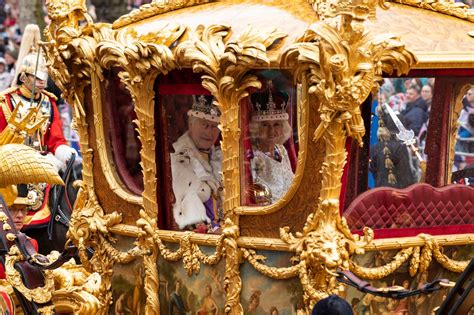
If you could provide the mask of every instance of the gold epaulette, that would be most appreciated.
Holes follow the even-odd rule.
[[[59,100],[58,99],[53,93],[45,90],[43,90],[42,93],[44,94],[55,101]]]
[[[0,100],[3,100],[4,99],[6,94],[9,94],[16,91],[19,88],[17,87],[10,87],[4,90],[0,91]]]

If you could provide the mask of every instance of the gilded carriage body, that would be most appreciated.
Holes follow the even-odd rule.
[[[50,42],[45,44],[53,78],[74,110],[74,120],[80,135],[83,158],[83,180],[68,235],[77,246],[84,269],[101,277],[100,289],[94,291],[104,313],[157,314],[167,312],[254,314],[267,313],[296,314],[308,312],[315,303],[330,294],[341,295],[366,312],[376,314],[378,305],[386,304],[390,311],[416,309],[428,312],[442,302],[437,296],[403,303],[371,299],[345,287],[334,280],[337,269],[350,270],[361,278],[377,281],[380,286],[402,285],[415,288],[422,282],[443,276],[455,279],[472,257],[474,188],[458,183],[470,180],[469,167],[452,174],[453,164],[458,167],[456,143],[463,100],[474,85],[473,27],[474,11],[465,6],[443,1],[398,1],[387,3],[375,1],[248,1],[225,0],[151,1],[110,24],[94,24],[86,12],[84,1],[48,1],[50,24],[45,33]],[[185,199],[175,191],[172,162],[180,135],[186,131],[187,113],[203,94],[220,111],[219,138],[215,144],[221,148],[221,201],[212,219],[219,223],[216,229],[182,228],[176,218],[176,204]],[[376,125],[371,124],[374,102],[386,103],[378,90],[391,84],[399,76],[434,82],[426,136],[420,139],[420,130],[402,144],[416,178],[410,187],[391,186],[370,189],[369,166]],[[258,151],[250,136],[256,102],[277,104],[266,111],[290,121],[291,134],[280,151],[291,167],[291,180],[280,194],[258,173],[263,161],[252,163]],[[383,158],[389,184],[402,181],[406,174],[396,174],[396,158]],[[58,296],[56,302],[66,310],[68,304]],[[263,102],[256,96],[267,95]]]

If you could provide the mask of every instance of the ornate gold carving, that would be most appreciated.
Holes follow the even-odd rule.
[[[438,263],[439,263],[445,268],[453,272],[461,273],[468,265],[469,261],[457,261],[450,259],[445,255],[441,252],[441,248],[434,238],[429,235],[423,234],[419,236],[424,239],[426,244],[425,258],[426,262],[424,264],[422,269],[420,264],[420,272],[427,270],[430,260],[431,262],[431,257],[434,257]]]
[[[45,31],[45,37],[50,41],[44,46],[49,65],[48,71],[55,83],[62,90],[64,99],[73,107],[73,126],[77,126],[83,158],[83,168],[82,173],[84,182],[90,187],[94,187],[92,156],[92,151],[89,145],[88,125],[85,118],[86,113],[83,105],[84,99],[84,89],[90,85],[90,74],[95,71],[94,60],[94,54],[97,40],[91,35],[101,33],[92,31],[92,20],[87,13],[85,2],[81,0],[72,1],[58,0],[48,0],[46,4],[51,22],[49,26]]]
[[[101,284],[101,276],[97,273],[90,273],[85,270],[82,267],[75,264],[74,259],[59,268],[52,271],[51,272],[54,278],[57,290],[53,294],[52,300],[57,312],[66,312],[64,311],[74,312],[74,314],[92,314],[96,313],[101,314],[105,314],[104,307],[95,296],[100,292]]]
[[[367,18],[375,19],[376,15],[376,7],[379,6],[384,9],[388,9],[388,3],[383,0],[358,1],[346,0],[336,1],[326,0],[308,0],[317,14],[319,18],[323,20],[328,18],[332,18],[342,14],[351,15],[356,18],[361,20],[365,20]]]
[[[399,249],[411,247],[422,247],[425,243],[424,239],[418,236],[413,237],[396,238],[386,239],[377,239],[372,242],[365,247],[365,251],[378,251],[395,249]],[[474,234],[458,234],[456,235],[444,235],[431,236],[440,246],[456,246],[474,244]]]
[[[112,295],[110,288],[110,278],[113,272],[112,268],[115,263],[128,263],[134,260],[138,256],[144,254],[137,247],[133,248],[127,252],[121,252],[114,248],[112,244],[116,242],[110,233],[109,228],[121,221],[121,215],[115,212],[110,214],[105,215],[96,198],[94,191],[82,181],[75,204],[75,210],[71,218],[70,225],[67,236],[78,248],[79,256],[84,267],[90,273],[97,272],[102,278],[102,283],[96,296],[102,305],[109,306],[111,301]],[[88,246],[94,250],[93,256],[89,259],[87,251]]]
[[[417,273],[422,273],[427,270],[433,258],[445,268],[453,272],[461,273],[467,266],[470,261],[456,261],[449,258],[442,253],[440,245],[436,239],[437,238],[425,234],[421,234],[417,236],[424,241],[424,246],[411,247],[400,250],[389,263],[379,267],[368,268],[359,266],[351,260],[350,265],[350,270],[359,276],[368,279],[380,279],[385,277],[392,273],[396,270],[411,257],[409,268],[410,275],[413,276]]]
[[[324,140],[326,147],[325,160],[321,167],[323,178],[319,201],[314,207],[314,213],[309,216],[302,233],[297,233],[296,237],[289,233],[289,228],[283,228],[280,233],[283,241],[287,242],[296,253],[295,260],[298,260],[298,274],[304,289],[304,298],[308,310],[313,304],[330,293],[337,293],[341,288],[335,283],[334,272],[336,268],[348,269],[350,256],[354,253],[363,253],[363,247],[373,239],[373,232],[369,229],[364,230],[364,240],[359,240],[358,236],[351,234],[346,222],[339,214],[339,199],[342,171],[346,160],[345,143],[347,135],[353,137],[362,145],[362,137],[365,131],[359,107],[369,94],[376,91],[383,71],[390,73],[396,67],[400,73],[406,72],[416,59],[391,35],[370,36],[364,30],[362,22],[366,19],[370,8],[363,6],[354,11],[345,11],[336,14],[342,17],[338,28],[322,22],[312,25],[297,44],[291,45],[282,56],[282,66],[294,67],[296,77],[302,81],[307,80],[310,93],[315,93],[320,102],[319,110],[321,117],[321,122],[315,132],[314,141]]]
[[[461,2],[453,2],[446,0],[391,0],[392,2],[399,3],[429,10],[460,18],[474,23],[474,10],[470,9],[469,5],[465,4]]]
[[[157,215],[158,211],[156,199],[156,175],[154,117],[154,91],[150,87],[159,73],[165,74],[175,67],[172,53],[168,46],[177,40],[184,32],[184,28],[179,26],[166,27],[155,34],[148,34],[138,37],[136,33],[129,30],[113,31],[113,38],[100,42],[97,47],[97,57],[101,65],[107,69],[114,67],[120,68],[119,77],[129,91],[134,102],[137,116],[136,123],[138,127],[139,137],[142,143],[141,160],[144,179],[143,204],[144,209],[153,216]],[[94,106],[102,118],[101,106],[100,101],[102,97],[97,97]],[[99,152],[103,152],[100,160],[106,163],[110,158],[104,153],[106,149],[103,144]],[[98,92],[100,84],[98,80],[93,82]],[[105,142],[105,133],[100,125],[104,139],[100,140]],[[115,171],[109,174],[117,176]],[[101,122],[95,126],[98,128]]]
[[[46,183],[63,185],[64,184],[55,167],[46,157],[40,154],[37,150],[22,144],[8,144],[4,145],[0,145],[0,187],[5,187],[9,185],[24,183]]]
[[[240,130],[238,123],[239,100],[247,95],[246,88],[260,86],[256,78],[248,74],[249,69],[269,65],[266,49],[276,40],[284,36],[280,33],[258,34],[251,30],[235,41],[230,40],[230,28],[225,26],[199,27],[196,32],[190,32],[191,39],[180,44],[173,59],[169,46],[181,37],[184,27],[167,27],[154,34],[139,36],[131,30],[115,31],[105,25],[92,25],[83,5],[69,6],[65,1],[57,0],[58,7],[51,6],[49,38],[56,41],[46,47],[54,70],[53,77],[59,81],[68,101],[73,104],[76,122],[80,128],[81,145],[84,155],[84,181],[71,224],[70,237],[78,245],[83,263],[89,272],[97,271],[102,277],[101,285],[94,292],[106,311],[111,300],[110,281],[113,264],[131,262],[137,255],[143,255],[146,276],[144,285],[147,296],[146,314],[157,314],[159,309],[157,260],[159,252],[167,261],[182,261],[188,275],[200,271],[200,263],[213,265],[226,258],[225,288],[226,292],[226,313],[243,313],[240,303],[241,282],[239,268],[242,258],[246,259],[258,270],[269,277],[283,279],[299,276],[304,289],[307,308],[311,307],[314,302],[332,292],[339,292],[340,288],[335,282],[333,272],[337,267],[358,269],[350,260],[350,256],[369,248],[376,249],[379,243],[368,245],[374,235],[368,229],[363,240],[351,234],[344,219],[338,214],[341,173],[345,162],[344,144],[348,135],[360,141],[364,133],[359,107],[369,94],[377,89],[383,71],[389,73],[395,68],[404,73],[413,65],[414,58],[393,36],[383,35],[372,38],[365,33],[361,22],[370,15],[374,1],[367,5],[326,14],[326,20],[343,12],[338,28],[322,23],[313,25],[297,44],[291,46],[283,56],[281,63],[283,67],[295,69],[296,77],[319,97],[322,122],[314,137],[325,141],[326,158],[322,167],[323,187],[317,203],[311,206],[313,214],[308,217],[304,232],[291,235],[288,229],[281,229],[281,241],[272,243],[271,239],[258,240],[239,237],[237,210],[240,200],[240,180],[238,168]],[[150,88],[158,73],[165,73],[175,67],[175,58],[182,66],[191,65],[196,72],[203,72],[203,85],[216,97],[216,102],[223,110],[222,132],[224,156],[225,205],[226,217],[222,235],[202,235],[157,230],[156,167],[154,158],[153,93]],[[84,102],[84,88],[93,85],[94,115],[100,107],[99,80],[103,80],[101,68],[121,67],[120,78],[129,90],[136,105],[138,129],[143,146],[142,155],[145,185],[143,206],[137,225],[140,229],[129,229],[118,225],[121,219],[117,213],[105,215],[94,192],[94,181],[92,171],[92,151],[89,147]],[[410,270],[412,274],[425,268],[432,257],[455,270],[460,270],[465,262],[454,262],[442,254],[436,242],[430,239],[418,247],[401,250],[394,262],[376,271],[362,269],[361,273],[378,274],[390,272],[412,256]],[[113,28],[118,28],[150,15],[208,1],[189,0],[162,3],[157,1],[117,21]],[[285,268],[272,268],[264,265],[262,256],[251,250],[238,247],[255,245],[270,249],[294,251],[296,265]],[[126,253],[119,253],[112,245],[111,230],[137,235],[137,247]],[[198,244],[216,245],[216,252],[209,256],[203,254]],[[163,243],[168,240],[181,242],[178,250],[172,252]],[[95,251],[90,263],[87,258],[86,249],[90,245]],[[102,153],[99,145],[100,161],[109,159]],[[314,110],[315,104],[307,104],[308,108]],[[317,3],[317,10],[325,9]]]
[[[243,254],[243,258],[247,260],[256,270],[265,275],[272,278],[277,279],[287,279],[298,276],[300,266],[298,265],[290,267],[284,268],[269,267],[264,264],[266,257],[257,254],[254,250],[250,250],[245,248],[240,248]]]
[[[259,33],[252,29],[248,29],[238,40],[234,41],[229,40],[231,28],[221,25],[212,25],[206,28],[199,26],[195,32],[190,35],[191,39],[180,44],[175,51],[176,59],[182,64],[192,64],[194,72],[202,73],[203,85],[214,97],[221,110],[222,150],[225,158],[222,165],[225,198],[224,205],[224,211],[227,217],[240,203],[239,148],[240,132],[238,116],[240,100],[248,95],[247,89],[251,87],[260,88],[261,84],[254,75],[250,75],[247,71],[258,66],[269,66],[269,60],[266,54],[266,48],[278,39],[283,38],[285,34],[274,31],[270,33]]]
[[[239,268],[241,263],[240,252],[236,241],[239,236],[239,227],[233,223],[230,219],[226,219],[223,229],[224,241],[224,246],[226,255],[225,264],[224,287],[226,294],[226,302],[224,310],[226,314],[243,314],[243,309],[240,300],[240,296],[242,284],[242,281],[240,277],[240,272]]]
[[[387,276],[392,273],[408,260],[410,256],[413,252],[413,248],[408,248],[402,250],[396,254],[392,261],[383,266],[371,268],[368,268],[359,266],[352,261],[350,263],[350,270],[355,274],[361,277],[368,279],[380,279]]]
[[[158,74],[165,74],[175,67],[172,52],[168,47],[182,35],[185,29],[180,26],[167,27],[156,33],[139,36],[135,32],[128,30],[113,32],[113,39],[101,42],[97,47],[99,63],[105,68],[117,67],[121,69],[119,77],[129,91],[134,102],[137,116],[136,123],[138,127],[139,137],[142,143],[141,156],[141,163],[144,181],[144,190],[142,194],[144,211],[140,213],[139,225],[153,231],[157,231],[156,219],[158,212],[157,197],[155,149],[156,144],[154,128],[154,91],[150,88]],[[159,302],[154,293],[158,290],[158,273],[156,269],[157,257],[157,248],[153,241],[152,234],[143,234],[139,239],[139,247],[148,250],[150,254],[144,257],[145,273],[145,290],[147,294],[146,312],[154,315],[159,309]],[[100,103],[96,103],[95,107],[100,110]],[[99,86],[99,82],[95,81],[95,83]]]
[[[134,10],[128,14],[121,17],[113,23],[113,28],[117,29],[130,24],[144,19],[153,16],[180,9],[196,5],[208,3],[215,1],[213,0],[171,0],[163,1],[155,0],[148,4],[143,5],[138,9]]]
[[[52,277],[45,276],[45,286],[32,289],[28,289],[23,283],[22,277],[18,271],[14,267],[15,263],[19,262],[24,260],[24,258],[19,250],[15,244],[10,249],[8,253],[5,258],[5,268],[6,278],[9,284],[21,293],[27,300],[36,302],[37,303],[46,303],[50,301],[54,290],[54,281]]]
[[[236,41],[229,40],[231,28],[221,25],[212,25],[206,28],[200,25],[195,32],[190,34],[191,39],[180,44],[175,51],[176,58],[181,65],[188,64],[192,65],[194,72],[202,73],[203,85],[214,97],[222,112],[220,126],[222,133],[222,149],[224,158],[223,163],[224,211],[226,219],[223,234],[225,235],[224,244],[227,257],[226,262],[225,289],[226,293],[226,313],[236,314],[242,312],[240,300],[241,283],[238,260],[230,261],[230,256],[237,258],[238,253],[236,240],[238,236],[238,227],[232,222],[237,220],[233,212],[240,204],[239,146],[240,137],[239,116],[239,101],[248,95],[247,89],[251,87],[260,88],[261,84],[254,75],[248,74],[249,70],[258,66],[269,66],[269,60],[266,54],[266,49],[278,39],[283,38],[285,34],[274,31],[270,33],[259,33],[250,28]]]
[[[144,256],[143,261],[145,269],[145,274],[144,289],[147,295],[147,299],[145,309],[145,314],[159,314],[160,302],[158,298],[159,282],[159,276],[157,267],[159,239],[157,240],[156,236],[157,226],[156,217],[150,216],[145,210],[140,210],[140,219],[137,220],[137,226],[142,229],[138,238],[137,241],[139,247],[148,251],[148,255]]]

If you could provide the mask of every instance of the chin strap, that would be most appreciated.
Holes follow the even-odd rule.
[[[446,279],[437,279],[431,282],[424,284],[421,288],[414,290],[410,290],[400,286],[394,286],[382,288],[377,288],[372,286],[366,281],[362,280],[355,275],[349,271],[337,271],[338,276],[335,278],[340,282],[353,287],[357,289],[362,292],[370,294],[387,298],[397,299],[401,299],[412,296],[422,294],[429,294],[444,288],[454,286],[454,283]]]

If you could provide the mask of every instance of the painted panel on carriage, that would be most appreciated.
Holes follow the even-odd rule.
[[[358,291],[350,286],[347,291],[346,299],[352,306],[356,315],[380,315],[384,314],[403,315],[431,315],[433,309],[441,304],[448,293],[449,289],[443,289],[428,295],[419,295],[400,300],[394,300],[386,298],[378,297]],[[379,288],[396,285],[404,287],[411,290],[415,290],[425,283],[444,278],[454,282],[459,278],[460,274],[448,271],[436,262],[431,263],[427,271],[418,273],[413,278],[408,274],[409,262],[406,262],[392,274],[380,280],[368,280],[373,286]],[[354,260],[358,265],[366,267],[377,267],[382,266],[390,262],[398,251],[396,249],[391,251],[373,252],[369,252],[363,255],[357,255]],[[474,245],[462,246],[444,247],[444,254],[453,259],[453,260],[462,261],[470,260],[474,254]]]
[[[109,314],[118,315],[138,315],[145,314],[146,296],[144,289],[144,279],[145,275],[142,259],[138,259],[129,264],[115,264],[113,268],[113,274],[111,280],[111,286],[113,302],[109,309]],[[114,235],[117,240],[116,246],[121,252],[125,252],[134,247],[134,239],[127,237],[118,235]]]
[[[244,314],[251,314],[262,315],[266,314],[277,315],[292,315],[303,308],[303,292],[301,284],[298,277],[287,280],[277,280],[269,278],[261,274],[257,271],[246,261],[241,268],[241,274],[243,285],[241,296],[241,300],[244,310]],[[287,252],[267,251],[262,251],[258,250],[257,253],[266,257],[265,263],[267,266],[282,267],[289,267],[292,254]]]
[[[224,314],[225,299],[224,282],[224,260],[215,266],[201,265],[199,274],[189,277],[183,267],[182,262],[176,263],[163,261],[160,257],[158,264],[160,271],[160,290],[159,294],[160,300],[161,314]],[[242,290],[241,301],[245,314],[253,314],[257,315],[264,314],[295,314],[297,308],[302,306],[302,289],[297,278],[290,280],[273,280],[258,273],[248,263],[244,263],[241,268]],[[287,253],[263,251],[259,254],[267,256],[267,265],[278,266],[287,266],[291,255]],[[209,256],[216,249],[208,247],[200,247],[203,252]]]
[[[160,280],[159,282],[160,314],[224,314],[225,296],[223,284],[224,270],[224,262],[222,259],[216,266],[209,266],[201,264],[199,273],[188,276],[182,262],[169,262],[160,257],[158,261],[159,275]],[[215,248],[199,246],[205,255],[213,255]],[[178,248],[175,244],[166,244],[170,249],[175,250]]]

